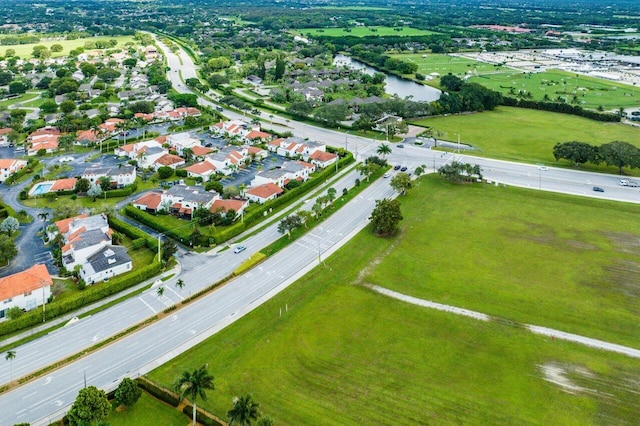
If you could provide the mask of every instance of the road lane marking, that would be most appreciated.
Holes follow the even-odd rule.
[[[145,301],[140,297],[137,298],[150,309],[154,314],[158,312],[157,311]]]

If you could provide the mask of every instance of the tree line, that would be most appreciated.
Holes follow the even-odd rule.
[[[640,149],[627,142],[619,141],[614,141],[598,146],[594,146],[584,142],[574,141],[570,142],[558,143],[553,147],[553,154],[556,160],[569,160],[576,166],[587,163],[597,165],[603,162],[609,166],[617,166],[621,175],[623,167],[640,168]]]

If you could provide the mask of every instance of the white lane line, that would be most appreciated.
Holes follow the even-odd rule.
[[[150,309],[154,314],[158,312],[157,311],[145,301],[140,297],[137,298]]]

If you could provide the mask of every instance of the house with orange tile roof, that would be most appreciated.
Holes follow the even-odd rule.
[[[214,149],[208,147],[200,146],[195,146],[191,149],[194,157],[202,160],[209,154],[214,152]]]
[[[271,138],[272,140],[272,135],[268,133],[260,131],[261,130],[253,130],[251,131],[245,135],[244,139],[248,142],[252,144],[257,144],[269,141]]]
[[[125,120],[117,118],[109,118],[103,123],[99,125],[99,127],[102,131],[103,133],[108,134],[115,134],[119,132],[118,126],[119,124],[124,122]]]
[[[0,278],[0,318],[6,317],[7,311],[13,307],[17,307],[25,311],[34,309],[44,304],[51,295],[51,287],[53,283],[52,279],[45,265],[41,264],[36,264],[26,270],[4,277]]]
[[[114,149],[114,154],[119,157],[126,157],[133,160],[138,159],[140,153],[144,152],[150,148],[157,148],[164,153],[168,152],[162,147],[162,143],[157,140],[148,140],[139,142],[127,144]]]
[[[309,157],[310,162],[316,166],[320,168],[325,168],[331,165],[336,163],[338,160],[338,155],[336,154],[318,150],[312,153]]]
[[[317,142],[305,140],[298,137],[290,137],[285,139],[281,138],[276,139],[268,143],[267,148],[271,151],[276,153],[277,155],[288,158],[300,158],[308,161],[310,156],[317,151],[326,151],[326,145]]]
[[[77,178],[63,178],[65,179],[60,179],[53,181],[53,184],[49,190],[49,192],[69,191],[74,189],[77,182]]]
[[[216,174],[216,167],[209,161],[206,160],[201,162],[194,164],[186,168],[189,177],[201,177],[204,183],[210,180],[211,176]]]
[[[162,191],[151,191],[144,194],[140,197],[131,203],[134,207],[154,214],[158,212],[160,208],[162,201]]]
[[[31,141],[29,147],[28,145],[27,154],[29,156],[35,156],[40,150],[44,150],[47,153],[52,153],[58,150],[58,143],[59,135],[49,135],[45,137],[39,137]]]
[[[86,214],[55,222],[55,228],[58,232],[50,236],[55,239],[57,233],[61,234],[64,244],[61,249],[62,259],[62,266],[69,271],[73,271],[79,265],[80,275],[85,281],[87,285],[130,271],[132,267],[132,262],[124,247],[112,245],[112,231],[109,226],[107,216],[103,214],[89,216]]]
[[[216,168],[218,173],[229,175],[236,171],[249,160],[247,149],[243,147],[229,146],[221,149],[217,153],[212,153],[207,156],[206,160],[212,163]]]
[[[27,161],[16,159],[0,159],[0,182],[4,182],[10,176],[23,168],[27,165]]]
[[[243,214],[245,209],[249,206],[249,200],[225,199],[216,199],[211,206],[210,211],[213,213],[217,212],[225,216],[230,209],[236,212],[234,219]]]
[[[268,151],[258,147],[252,146],[245,146],[247,147],[242,147],[247,150],[247,154],[250,158],[259,160],[263,160],[267,158],[269,154]]]
[[[214,191],[207,191],[201,186],[196,185],[190,186],[181,184],[173,186],[167,190],[163,191],[162,196],[162,201],[160,207],[169,206],[169,212],[181,218],[191,219],[192,212],[200,207],[209,209],[214,201],[220,198],[220,195]]]
[[[161,167],[170,167],[175,170],[179,167],[185,165],[185,160],[177,155],[166,153],[158,158],[154,161],[152,167],[157,171]]]
[[[108,135],[93,129],[92,129],[82,131],[77,134],[76,139],[78,145],[87,145],[99,142],[104,140]]]
[[[270,182],[259,185],[253,187],[249,189],[245,190],[245,196],[251,201],[263,204],[268,201],[276,198],[285,191],[282,188],[273,183]]]
[[[214,124],[209,127],[211,131],[218,134],[222,136],[233,137],[244,139],[248,133],[255,130],[258,131],[260,130],[259,126],[254,126],[242,120],[231,120],[227,121],[222,121]]]
[[[28,143],[35,141],[42,138],[47,138],[51,136],[61,136],[61,131],[54,127],[46,127],[37,130],[29,134],[26,139]]]

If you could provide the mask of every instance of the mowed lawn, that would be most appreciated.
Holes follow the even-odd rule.
[[[418,73],[428,76],[434,72],[441,76],[446,75],[450,73],[462,77],[465,75],[474,75],[483,74],[496,71],[496,67],[492,64],[482,62],[458,56],[442,54],[394,54],[388,55],[394,58],[418,64]],[[439,82],[439,78],[435,78],[434,82]]]
[[[640,88],[633,86],[597,78],[577,74],[559,70],[550,70],[538,73],[527,73],[516,70],[505,70],[503,67],[501,72],[488,75],[480,75],[476,77],[471,77],[469,81],[481,84],[506,95],[514,97],[520,90],[531,93],[534,100],[542,100],[546,94],[551,100],[555,100],[560,96],[568,103],[579,105],[591,109],[595,109],[601,106],[606,110],[616,110],[621,107],[627,108],[640,106]]]
[[[478,149],[471,154],[501,159],[535,162],[555,163],[553,148],[556,143],[575,141],[587,142],[593,145],[600,145],[616,140],[625,141],[640,147],[640,128],[618,123],[605,123],[571,115],[519,108],[500,107],[493,111],[464,115],[441,116],[423,119],[412,123],[439,131],[439,138],[455,142],[459,132],[462,141]],[[598,170],[616,173],[618,168],[601,165]]]
[[[115,40],[119,43],[112,49],[123,49],[126,43],[131,42],[139,44],[132,36],[101,36],[97,37],[81,38],[73,40],[52,40],[42,41],[37,43],[17,45],[0,45],[0,50],[3,54],[6,49],[11,49],[15,50],[17,56],[24,59],[30,58],[33,50],[33,46],[42,45],[50,49],[52,45],[57,44],[63,46],[63,50],[60,52],[52,52],[51,57],[58,57],[68,55],[70,51],[79,47],[84,47],[86,42],[90,42]]]
[[[190,418],[177,409],[151,396],[143,391],[139,400],[132,406],[119,411],[114,408],[107,420],[109,426],[128,426],[132,425],[141,426],[188,426]]]
[[[601,334],[605,327],[619,328],[626,323],[628,331],[613,331],[603,336],[631,340],[639,316],[624,312],[639,304],[613,289],[607,294],[588,283],[603,259],[591,255],[579,261],[583,254],[609,251],[610,256],[628,260],[634,255],[607,248],[607,233],[630,226],[630,213],[621,208],[623,219],[598,228],[596,220],[607,221],[618,214],[614,204],[587,205],[543,193],[539,201],[536,193],[486,186],[452,186],[427,177],[402,200],[405,219],[397,238],[375,238],[367,229],[314,270],[278,296],[197,347],[150,373],[151,378],[168,386],[184,371],[207,363],[217,387],[201,405],[221,417],[231,406],[232,397],[250,392],[261,405],[261,410],[281,425],[318,424],[328,425],[397,424],[544,424],[565,425],[634,424],[640,405],[640,364],[637,360],[535,335],[519,327],[474,320],[411,305],[372,292],[365,284],[374,283],[421,297],[434,298],[426,284],[435,279],[443,290],[448,285],[461,296],[440,298],[500,315],[498,302],[513,306],[525,322],[569,325],[599,321],[592,334]],[[535,266],[544,278],[554,275],[551,283],[545,283],[546,297],[556,302],[537,306],[527,288],[534,285],[524,278]],[[528,234],[542,218],[525,205],[530,204],[549,210],[543,226],[549,226],[549,216],[562,223],[554,228],[556,235],[538,228],[535,237]],[[553,379],[574,387],[572,395],[544,378],[544,370],[560,374]],[[492,213],[499,229],[462,223],[491,218]],[[578,212],[594,215],[584,225],[573,226]],[[513,211],[495,213],[501,196],[515,200],[502,206]],[[571,282],[578,274],[569,268],[587,268],[580,283]],[[494,285],[482,291],[474,283],[492,278]],[[560,249],[566,250],[564,270],[556,263]],[[465,282],[451,282],[457,268],[465,275]],[[622,304],[617,316],[608,309],[614,301]],[[488,241],[476,242],[473,233],[486,233]],[[514,276],[508,287],[498,282],[498,278]],[[482,242],[491,253],[499,252],[499,256],[482,255]],[[501,245],[505,235],[516,241],[509,245]],[[526,245],[536,243],[537,251]]]
[[[359,37],[384,36],[422,36],[440,34],[436,32],[408,27],[396,27],[374,26],[368,27],[335,28],[306,28],[295,31],[303,35],[308,36],[342,37],[346,36]]]

